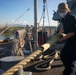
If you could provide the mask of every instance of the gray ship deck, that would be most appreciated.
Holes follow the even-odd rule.
[[[56,58],[52,65],[52,68],[50,70],[41,72],[36,71],[34,68],[37,63],[39,63],[39,61],[37,61],[30,63],[26,66],[24,70],[28,72],[32,72],[32,75],[61,75],[64,68],[64,67],[60,59],[59,57],[57,60]]]
[[[50,70],[41,72],[36,71],[34,67],[36,67],[34,66],[42,61],[33,61],[27,64],[24,69],[25,72],[32,72],[32,75],[61,75],[64,68],[62,63],[60,59],[61,58],[57,58],[57,60],[56,58],[52,65],[52,68]],[[51,53],[49,51],[51,50],[48,50],[47,53]],[[6,55],[7,55],[7,54],[6,53]]]

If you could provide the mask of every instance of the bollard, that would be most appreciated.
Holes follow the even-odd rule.
[[[19,70],[14,73],[14,75],[24,75],[23,66],[20,65],[20,66]]]
[[[4,73],[4,72],[1,68],[0,71],[0,75]]]
[[[4,57],[0,59],[2,69],[5,71],[12,67],[25,58],[21,56],[7,56],[9,57]],[[19,69],[14,75],[23,75],[22,72],[23,74],[23,68],[20,64]],[[20,73],[21,73],[22,74],[20,74]]]

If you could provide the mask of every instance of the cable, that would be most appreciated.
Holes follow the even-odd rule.
[[[50,26],[50,22],[49,15],[48,11],[47,0],[46,1],[46,6],[47,14],[49,26]]]
[[[18,20],[28,11],[32,8],[33,4],[21,15],[11,24],[4,30],[0,33],[0,36],[2,34],[8,29]]]
[[[43,16],[43,11],[39,22],[38,25],[38,27],[41,21]]]

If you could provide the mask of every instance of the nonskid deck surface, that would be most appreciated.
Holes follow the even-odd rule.
[[[32,72],[33,75],[61,75],[64,68],[64,67],[60,59],[61,58],[57,58],[57,60],[56,58],[52,65],[51,67],[53,67],[49,70],[45,71],[39,71],[35,70],[35,65],[43,61],[35,61],[28,64],[27,63],[27,67],[26,65],[24,71],[31,72]]]
[[[39,63],[44,62],[44,60],[40,60],[32,61],[25,66],[24,71],[27,72],[32,72],[32,75],[43,75],[41,74],[46,75],[61,75],[63,70],[63,65],[61,61],[60,62],[60,58],[57,59],[53,62],[52,67],[51,69],[47,71],[43,71],[42,73],[42,71],[40,72],[36,70],[35,69],[35,65]],[[51,50],[47,50],[47,51],[43,53],[44,55],[49,54],[53,51]],[[9,52],[9,54],[10,54],[10,53]]]
[[[60,57],[59,57],[56,59],[55,60],[52,64],[51,67],[53,67],[49,70],[45,71],[37,71],[35,68],[36,65],[42,62],[45,62],[45,60],[40,60],[32,61],[25,66],[24,71],[31,72],[32,72],[33,75],[61,75],[64,68],[62,63],[60,59]],[[51,52],[50,50],[49,50],[45,52],[44,55],[45,55]],[[46,61],[47,61],[47,60],[46,59]]]

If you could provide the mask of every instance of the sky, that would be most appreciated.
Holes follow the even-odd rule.
[[[26,14],[22,16],[16,23],[17,24],[22,24],[27,25],[25,24],[33,25],[34,23],[34,0],[0,0],[0,25],[6,25],[6,23],[9,25],[14,22],[17,18],[19,18],[21,14],[22,14],[32,5],[33,5],[30,9],[30,10],[25,13]],[[53,10],[55,10],[56,12],[58,4],[62,2],[66,2],[66,0],[47,0],[48,12],[49,13],[50,25],[53,26],[55,25],[56,27],[57,23],[57,22],[52,20],[53,14]],[[43,0],[38,0],[38,19],[37,17],[39,23],[40,19],[43,9]],[[47,11],[45,11],[45,25],[48,25]],[[41,26],[42,24],[42,20],[40,24]]]

